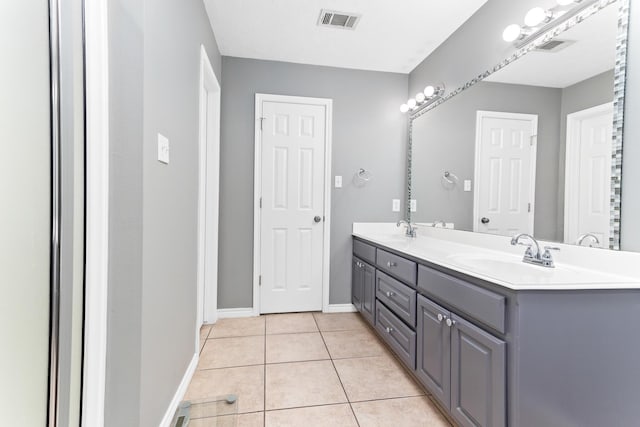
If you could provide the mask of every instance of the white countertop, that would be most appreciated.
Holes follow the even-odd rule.
[[[418,237],[411,238],[404,235],[404,226],[398,228],[395,223],[353,223],[353,235],[371,242],[428,262],[514,290],[586,290],[609,289],[640,289],[640,254],[635,253],[583,247],[540,241],[540,246],[550,245],[560,247],[561,251],[553,253],[556,268],[548,268],[521,262],[525,248],[521,246],[511,246],[509,237],[429,227],[418,228]]]

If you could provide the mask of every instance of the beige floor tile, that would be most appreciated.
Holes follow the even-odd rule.
[[[203,325],[200,330],[200,350],[201,352],[203,348],[207,338],[211,329],[211,325]]]
[[[368,329],[368,328],[361,316],[356,313],[313,313],[314,317],[321,332],[322,331],[333,331],[356,330]]]
[[[424,395],[423,391],[400,365],[397,361],[390,356],[373,357],[335,360],[335,365],[350,402]]]
[[[318,332],[314,333],[285,334],[273,335],[267,335],[266,340],[266,363],[275,363],[316,360],[329,359],[329,354],[326,349],[322,336]]]
[[[264,336],[250,336],[246,337],[241,337],[209,339],[206,343],[204,348],[201,353],[199,362],[198,369],[204,369],[221,368],[264,364]]]
[[[236,394],[238,397],[238,412],[242,413],[255,412],[264,410],[264,365],[257,365],[257,366],[204,370],[197,370],[195,373],[185,396],[185,400],[194,400],[199,399],[212,398],[229,394]]]
[[[253,412],[255,413],[241,414],[233,416],[223,416],[212,418],[190,420],[189,427],[264,427],[264,412]]]
[[[233,337],[244,336],[265,335],[265,316],[259,316],[261,317],[237,318],[233,318],[219,319],[212,327],[208,338],[214,338]]]
[[[352,406],[357,418],[360,427],[386,427],[390,426],[399,427],[450,427],[450,425],[434,405],[430,401],[427,397],[412,397],[406,398],[382,400],[353,403]]]
[[[387,354],[387,350],[374,333],[365,328],[361,330],[326,332],[322,332],[326,344],[332,359],[354,358],[356,357],[377,356]]]
[[[318,330],[312,313],[289,313],[285,314],[266,315],[266,334],[272,334],[300,333],[309,332],[317,332]]]
[[[266,365],[266,409],[280,409],[338,403],[343,403],[347,400],[337,375],[331,361],[315,361],[311,362],[302,362]]]
[[[335,427],[358,427],[356,420],[350,407],[348,404],[332,405],[310,407],[271,411],[267,411],[265,417],[265,427],[297,427],[301,426],[310,427],[324,427],[328,426]]]

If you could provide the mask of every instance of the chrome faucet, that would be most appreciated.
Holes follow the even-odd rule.
[[[417,236],[416,229],[417,231],[416,227],[406,220],[401,220],[397,222],[397,227],[400,227],[402,223],[406,224],[406,236],[414,238]]]
[[[434,228],[441,224],[443,228],[446,228],[446,222],[445,222],[441,220],[437,220],[432,223],[431,227],[435,227]]]
[[[589,247],[594,247],[594,245],[599,245],[600,243],[599,239],[594,234],[590,233],[587,233],[580,235],[576,241],[576,245],[582,246],[582,244],[587,238],[591,239],[591,242],[589,243]]]
[[[557,247],[545,246],[544,248],[544,252],[541,252],[539,244],[535,238],[528,234],[523,233],[515,236],[511,239],[511,245],[517,245],[519,244],[527,246],[523,259],[523,262],[550,268],[554,268],[555,267],[551,252],[553,250],[559,251],[561,249]],[[520,238],[525,238],[529,240],[530,244],[520,243]]]

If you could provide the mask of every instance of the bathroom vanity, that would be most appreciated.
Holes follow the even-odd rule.
[[[640,262],[640,255],[564,245],[556,255],[556,269],[522,263],[523,247],[511,247],[507,237],[440,229],[420,229],[416,238],[407,237],[393,224],[353,224],[353,304],[425,388],[460,426],[629,426],[638,424],[637,405],[640,393],[640,280],[630,268]]]

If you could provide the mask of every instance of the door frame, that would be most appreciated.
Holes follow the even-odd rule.
[[[218,252],[219,196],[220,178],[220,132],[221,88],[205,48],[202,44],[200,50],[199,107],[199,140],[198,217],[197,297],[196,318],[196,354],[200,348],[200,328],[205,323],[213,323],[217,322]],[[212,176],[211,170],[217,170],[217,177]]]
[[[579,151],[579,139],[580,124],[582,120],[601,114],[613,112],[614,102],[608,102],[566,115],[566,144],[564,194],[564,243],[576,243],[568,241],[572,230],[577,226],[575,219],[578,214],[578,205],[577,192],[572,191],[568,191],[568,184],[576,181],[579,176],[579,166],[580,160],[578,155]],[[612,136],[612,145],[613,143],[613,134]],[[607,242],[601,242],[603,245]]]
[[[516,113],[478,110],[476,114],[475,156],[474,165],[473,220],[473,231],[478,233],[479,201],[479,196],[481,187],[480,182],[480,171],[479,167],[482,142],[481,132],[482,130],[482,119],[487,118],[526,119],[532,121],[532,133],[531,137],[532,141],[532,152],[530,168],[530,180],[531,208],[528,219],[529,227],[528,233],[532,235],[534,234],[536,173],[537,157],[538,115],[534,114]]]
[[[260,316],[260,288],[259,281],[261,262],[261,213],[260,202],[261,194],[262,134],[261,130],[262,102],[271,102],[292,103],[317,105],[325,107],[325,138],[324,201],[323,215],[325,219],[323,231],[323,255],[322,278],[323,312],[328,311],[329,305],[330,263],[331,205],[331,160],[332,138],[332,99],[255,93],[255,109],[254,124],[255,128],[254,151],[254,223],[253,238],[254,246],[253,251],[254,255],[253,266],[253,316]]]

